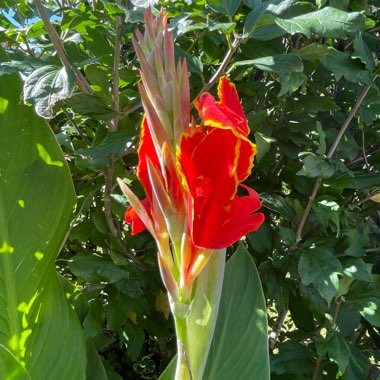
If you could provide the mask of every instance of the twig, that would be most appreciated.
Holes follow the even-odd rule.
[[[318,376],[320,366],[323,360],[323,357],[319,357],[316,362],[316,363],[312,377],[312,380],[316,380]]]
[[[132,106],[128,109],[125,111],[120,113],[120,116],[123,117],[128,115],[141,108],[142,108],[142,103],[140,102]]]
[[[349,115],[342,126],[327,155],[327,159],[331,158],[335,152],[341,139],[350,123],[356,114],[363,101],[367,94],[370,88],[370,84],[364,87],[362,92],[358,98]],[[302,239],[302,235],[304,227],[319,189],[321,182],[321,178],[318,178],[315,183],[313,190],[306,207],[303,215],[297,229],[296,236],[296,246]],[[378,75],[376,74],[373,79],[374,82]]]
[[[92,92],[91,88],[82,74],[80,70],[70,63],[67,57],[60,39],[58,35],[53,27],[41,2],[41,0],[34,0],[34,3],[38,11],[52,43],[56,51],[58,56],[62,63],[67,69],[71,69],[75,72],[76,78],[76,82],[83,93],[91,94]]]
[[[32,57],[34,57],[35,56],[33,51],[30,46],[28,41],[25,35],[22,35],[22,38],[25,44],[26,48],[28,52],[31,56]]]
[[[113,218],[111,204],[111,195],[112,191],[111,190],[113,186],[113,178],[114,172],[115,158],[111,155],[105,174],[105,190],[104,199],[105,215],[108,226],[113,237],[118,238],[119,236],[118,228],[116,226]]]
[[[234,40],[231,46],[227,52],[221,63],[219,67],[208,83],[205,84],[200,92],[201,93],[207,92],[218,80],[223,74],[237,49],[242,39],[242,35],[235,35]]]
[[[380,150],[380,144],[374,144],[374,145],[367,149],[367,150],[364,155],[365,157],[362,156],[351,161],[346,165],[349,166],[349,167],[359,163],[372,155],[376,153]]]
[[[341,305],[345,302],[345,300],[343,296],[337,298],[339,299],[337,300],[334,314],[332,324],[332,328],[334,329],[336,328],[336,324],[340,309]]]
[[[351,112],[341,128],[336,138],[327,155],[327,158],[330,159],[333,155],[337,147],[347,128],[352,120],[355,116],[358,110],[365,98],[370,88],[370,85],[366,85],[363,90],[352,109]],[[373,79],[373,81],[375,81],[378,75],[376,74]]]
[[[112,208],[111,197],[112,192],[115,188],[113,178],[116,159],[115,157],[111,156],[105,174],[104,172],[105,179],[104,202],[104,211],[107,224],[112,236],[120,241],[123,249],[123,251],[127,258],[144,269],[145,265],[134,255],[129,250],[123,241],[120,230],[119,230],[118,226],[114,220],[112,212]]]
[[[369,200],[375,195],[380,193],[380,188],[378,188],[363,198],[349,205],[348,204],[348,209],[351,211],[355,209],[357,207]]]
[[[113,67],[113,91],[114,105],[114,109],[118,114],[113,118],[112,123],[112,129],[110,126],[110,131],[116,131],[120,117],[119,113],[120,109],[119,82],[119,69],[121,49],[121,38],[122,20],[122,16],[118,15],[116,17],[115,40],[115,51]],[[119,5],[121,4],[121,0],[116,0],[116,4]]]
[[[280,334],[284,322],[288,311],[289,310],[285,309],[281,311],[280,311],[278,315],[274,326],[272,331],[269,336],[269,350],[273,350]]]
[[[294,244],[298,244],[302,239],[302,235],[304,227],[312,207],[314,201],[318,192],[321,183],[321,179],[319,177],[316,181],[310,197],[297,229],[296,236],[296,243]]]
[[[362,148],[363,158],[365,162],[368,172],[371,172],[372,170],[372,169],[368,161],[365,149],[365,140],[364,125],[361,129],[362,141]]]
[[[65,245],[68,238],[74,226],[74,225],[79,218],[82,213],[82,211],[86,202],[86,200],[93,196],[93,192],[91,192],[86,198],[83,202],[80,208],[74,218],[71,222],[69,228],[66,233],[62,242],[59,249],[58,253],[60,253]]]
[[[366,249],[365,252],[368,253],[378,253],[380,252],[380,248],[368,248],[370,249]]]

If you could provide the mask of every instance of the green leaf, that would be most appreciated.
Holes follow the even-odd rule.
[[[295,173],[300,176],[304,176],[312,178],[320,177],[324,179],[331,177],[335,173],[336,169],[335,165],[333,165],[321,156],[317,156],[312,154],[308,154],[302,158],[303,166],[301,170]]]
[[[285,30],[278,26],[275,22],[273,16],[269,14],[266,14],[259,18],[259,19],[256,23],[252,34],[250,34],[250,38],[254,40],[267,41],[272,40],[281,36],[285,34]],[[248,27],[251,25],[247,25],[247,29]],[[249,30],[246,31],[249,33]]]
[[[31,379],[27,371],[11,352],[4,346],[0,344],[0,375],[1,379],[8,380],[31,380]]]
[[[55,268],[55,260],[73,215],[75,195],[70,173],[61,150],[55,139],[54,135],[45,121],[37,117],[31,108],[20,104],[21,84],[17,75],[0,77],[0,143],[2,147],[0,158],[0,331],[0,343],[9,349],[19,361],[23,361],[32,379],[44,379],[47,375],[55,380],[84,379],[86,366],[85,345],[81,327],[74,312],[68,302]]]
[[[55,66],[48,65],[40,68],[32,72],[26,79],[24,85],[24,101],[34,103],[37,114],[45,118],[51,118],[53,115],[53,108],[56,102],[71,97],[74,90],[75,78],[75,74],[72,70],[65,67],[60,68]]]
[[[223,380],[256,378],[262,380],[269,379],[269,364],[268,351],[266,306],[259,276],[256,268],[250,256],[241,243],[238,249],[231,259],[227,262],[221,300],[216,327],[203,379],[214,379]]]
[[[243,34],[246,35],[251,34],[257,28],[258,24],[258,20],[264,15],[268,13],[272,15],[278,16],[290,8],[294,4],[299,0],[271,0],[265,1],[260,3],[247,5],[253,9],[246,17],[244,26],[244,30]]]
[[[301,59],[297,55],[292,53],[273,56],[263,57],[255,59],[250,60],[238,61],[234,63],[233,67],[240,66],[254,66],[261,70],[266,71],[277,73],[284,75],[293,72],[303,72],[303,64]]]
[[[349,245],[349,247],[343,252],[347,255],[355,257],[361,257],[365,255],[365,247],[368,243],[368,239],[361,233],[356,229],[351,229],[347,231],[346,230],[345,234],[347,237],[347,241]]]
[[[302,58],[309,61],[319,61],[335,50],[335,49],[329,46],[324,45],[320,45],[316,43],[312,43],[310,44],[305,46],[298,50],[297,51],[297,55],[298,55]]]
[[[375,63],[374,59],[373,54],[370,50],[366,42],[364,41],[361,33],[359,33],[359,36],[355,38],[354,43],[354,52],[352,56],[354,58],[358,58],[365,64],[368,69],[368,70],[372,71],[375,67]]]
[[[203,65],[201,60],[197,57],[183,50],[177,46],[176,45],[175,50],[176,57],[186,58],[187,63],[189,71],[190,72],[198,74],[202,79],[203,77]]]
[[[345,276],[354,278],[359,280],[370,281],[371,277],[369,273],[367,268],[367,264],[361,259],[357,257],[344,257],[342,260],[342,264],[343,268],[342,272]]]
[[[375,326],[380,327],[380,283],[369,282],[367,281],[357,280],[353,282],[353,283],[349,292],[345,296],[346,301],[352,304],[366,320],[370,323]]]
[[[230,16],[228,17],[233,17],[236,12],[240,6],[241,0],[207,0],[208,5],[215,11]]]
[[[284,95],[290,92],[292,92],[296,91],[299,87],[303,85],[303,83],[308,80],[307,79],[306,75],[302,72],[290,72],[285,75],[281,76],[280,81],[281,85],[281,89],[278,95],[279,97]]]
[[[90,338],[86,342],[87,353],[88,363],[86,375],[86,379],[90,380],[108,380],[108,378],[102,362],[99,355],[92,342]]]
[[[108,133],[105,138],[98,145],[85,149],[78,149],[76,152],[76,165],[81,168],[89,168],[93,170],[98,170],[107,166],[111,155],[119,158],[124,156],[131,144],[135,134],[133,130],[122,130]]]
[[[122,279],[129,278],[129,272],[118,266],[113,263],[112,261],[100,256],[96,255],[78,255],[71,259],[69,263],[69,267],[73,274],[78,277],[90,283],[106,282],[110,283],[114,283]]]
[[[324,298],[329,304],[337,292],[339,287],[339,282],[337,274],[342,270],[341,265],[338,259],[333,254],[330,248],[321,246],[317,247],[312,245],[308,250],[302,253],[298,266],[298,270],[303,284],[306,285],[313,284],[323,298]]]
[[[300,374],[298,375],[309,373],[313,370],[314,366],[312,354],[307,347],[301,344],[296,342],[288,341],[289,342],[277,344],[276,348],[278,349],[278,353],[271,356],[271,368],[272,372],[280,375],[288,373],[293,374]]]
[[[334,331],[329,335],[322,341],[318,344],[317,349],[318,355],[322,356],[327,354],[330,360],[338,365],[339,370],[343,373],[348,365],[350,360],[351,352],[350,348],[348,344],[339,332]]]
[[[276,141],[276,140],[270,137],[268,137],[259,132],[254,133],[255,138],[255,142],[257,146],[257,154],[256,158],[257,162],[261,162],[260,161],[265,155],[265,154],[269,152],[271,147],[271,144]]]
[[[366,17],[360,12],[355,12],[349,13],[330,7],[326,7],[317,11],[286,19],[275,18],[276,24],[291,34],[300,33],[304,34],[309,38],[313,33],[323,37],[343,38],[354,34],[364,28],[364,24]]]
[[[112,118],[117,115],[117,112],[112,109],[110,105],[111,101],[108,97],[102,96],[98,94],[91,94],[93,95],[85,94],[76,94],[70,99],[69,103],[72,108],[74,112],[83,115],[87,115],[96,120],[108,120]]]
[[[321,64],[331,71],[334,75],[337,81],[343,77],[347,80],[354,83],[363,83],[370,84],[372,80],[369,72],[365,70],[362,64],[356,60],[353,60],[350,55],[350,53],[336,51],[331,53],[322,60],[321,59]]]

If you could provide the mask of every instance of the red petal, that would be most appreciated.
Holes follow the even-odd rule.
[[[150,182],[148,171],[147,162],[148,157],[153,165],[153,166],[158,167],[160,166],[159,161],[148,125],[147,118],[144,116],[141,126],[140,139],[138,151],[139,163],[137,169],[137,175],[144,188],[148,198],[151,198],[152,192],[152,188]]]
[[[234,129],[245,136],[249,135],[249,127],[237,94],[235,86],[225,77],[222,77],[219,83],[218,89],[221,100],[220,102],[216,102],[215,98],[209,93],[204,93],[199,96],[194,104],[195,104],[204,125],[216,128],[229,128]]]
[[[132,229],[131,234],[134,235],[146,229],[148,229],[147,228],[137,213],[134,208],[130,207],[131,208],[128,208],[125,214],[125,222],[132,225]],[[149,200],[146,197],[145,199],[141,201],[141,202],[146,210],[149,214],[151,213]]]
[[[239,98],[235,85],[224,75],[220,80],[218,86],[218,95],[220,99],[220,103],[227,107],[238,115],[243,119],[245,119],[245,115],[241,104]]]
[[[200,218],[194,225],[193,236],[194,244],[200,247],[205,248],[220,249],[228,246],[234,243],[249,232],[257,230],[264,221],[264,214],[260,213],[254,214],[261,206],[257,193],[253,190],[249,188],[249,196],[237,197],[224,207],[216,205],[209,212],[206,225]],[[207,229],[207,233],[203,232]]]
[[[189,192],[188,206],[192,238],[195,245],[204,248],[217,249],[229,246],[248,232],[257,229],[264,220],[263,214],[251,214],[261,206],[257,193],[248,188],[249,195],[241,198],[236,196],[237,186],[249,173],[252,166],[251,162],[255,151],[254,145],[237,133],[230,129],[221,129],[215,128],[206,133],[198,129],[193,135],[184,134],[180,142],[179,161]]]

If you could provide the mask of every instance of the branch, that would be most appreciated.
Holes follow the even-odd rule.
[[[380,188],[378,188],[372,192],[365,197],[356,202],[352,203],[353,204],[348,205],[348,209],[351,211],[365,202],[369,200],[375,195],[380,193]]]
[[[280,311],[278,315],[274,326],[269,336],[269,350],[273,350],[280,334],[284,322],[288,311],[289,310],[285,309],[281,311]]]
[[[112,123],[112,127],[109,128],[111,132],[117,129],[120,118],[119,112],[120,110],[119,84],[119,70],[121,47],[121,38],[122,20],[122,16],[118,15],[116,17],[115,40],[115,51],[113,67],[113,91],[114,105],[114,109],[118,114],[113,118]],[[121,0],[116,0],[116,4],[119,5],[121,4]]]
[[[341,128],[336,138],[327,155],[327,158],[330,159],[333,155],[334,154],[337,147],[347,128],[352,120],[355,116],[357,112],[369,91],[370,87],[370,85],[366,85],[363,90],[352,109],[351,112]],[[373,81],[375,81],[378,75],[377,74],[373,77]]]
[[[330,159],[335,152],[341,139],[350,123],[355,116],[357,112],[368,92],[370,88],[370,84],[364,87],[362,92],[358,98],[349,115],[342,126],[327,155],[327,158]],[[315,183],[312,193],[310,197],[299,225],[297,229],[296,236],[296,246],[302,239],[302,235],[304,227],[312,207],[314,201],[317,195],[319,188],[321,184],[321,178],[318,178]],[[378,75],[376,74],[373,79],[374,82]]]
[[[67,69],[71,69],[75,72],[76,78],[76,82],[83,93],[90,94],[92,93],[91,87],[89,85],[79,69],[72,65],[68,59],[65,52],[61,41],[58,35],[53,27],[41,2],[41,0],[34,0],[34,3],[38,11],[52,43],[56,51],[58,56],[62,63]]]
[[[322,357],[318,357],[318,359],[317,359],[313,374],[312,379],[313,380],[317,380],[320,366],[323,360],[323,358]]]
[[[220,65],[218,69],[207,84],[205,84],[200,92],[201,93],[207,92],[218,80],[223,74],[231,60],[239,45],[242,39],[242,35],[235,35],[234,40],[231,46],[227,52]]]

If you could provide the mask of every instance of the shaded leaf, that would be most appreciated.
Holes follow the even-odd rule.
[[[347,80],[356,83],[363,83],[370,84],[372,80],[369,72],[365,70],[362,64],[352,59],[349,53],[345,53],[338,51],[331,53],[322,60],[321,59],[321,64],[331,71],[332,71],[337,81],[343,77]]]
[[[117,115],[117,112],[112,109],[110,105],[111,101],[109,98],[96,94],[88,95],[90,94],[83,94],[75,94],[69,102],[68,102],[72,108],[74,112],[83,115],[87,115],[96,120],[108,120],[112,118]]]
[[[329,335],[322,341],[318,344],[317,349],[318,355],[322,356],[327,354],[330,360],[334,362],[338,365],[339,370],[343,373],[348,365],[350,359],[351,351],[347,343],[340,333],[336,331],[334,331]]]
[[[84,149],[78,149],[76,152],[76,163],[78,167],[85,168],[90,168],[94,170],[98,170],[107,166],[111,156],[120,157],[124,156],[130,146],[131,146],[134,133],[131,131],[120,130],[107,134],[100,144]]]
[[[302,283],[305,285],[313,284],[323,298],[329,303],[337,293],[339,286],[339,282],[337,274],[341,271],[342,267],[338,259],[333,254],[330,248],[321,246],[317,247],[311,246],[308,250],[303,252],[299,261],[298,268]]]

